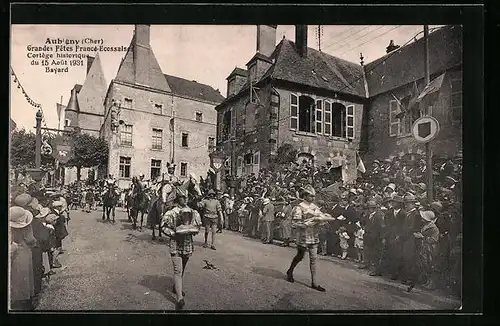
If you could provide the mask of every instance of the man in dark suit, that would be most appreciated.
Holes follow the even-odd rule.
[[[417,260],[416,254],[417,250],[415,238],[413,233],[420,232],[421,226],[421,217],[416,207],[417,198],[413,194],[407,193],[404,198],[405,204],[405,218],[402,224],[400,242],[400,246],[402,250],[401,264],[399,269],[404,281],[408,283],[412,286],[417,283],[418,275],[418,270],[416,262]]]
[[[360,267],[361,269],[373,267],[373,272],[369,275],[376,276],[381,275],[380,266],[383,248],[385,241],[385,237],[384,230],[385,232],[384,216],[377,203],[373,200],[369,200],[366,205],[367,207],[367,214],[365,223],[364,247],[366,264]]]
[[[402,208],[405,200],[399,195],[395,195],[385,200],[391,204],[391,209],[388,210],[384,218],[387,232],[386,233],[387,249],[385,254],[384,263],[386,271],[390,274],[392,280],[396,280],[400,275],[400,270],[402,263],[402,251],[400,239],[402,235],[402,227],[406,216]]]

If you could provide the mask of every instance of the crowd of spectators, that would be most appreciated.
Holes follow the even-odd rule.
[[[409,284],[409,291],[418,282],[428,288],[446,288],[460,295],[461,281],[462,228],[461,187],[462,155],[447,159],[435,157],[433,161],[433,199],[430,203],[427,198],[426,160],[418,154],[392,157],[382,160],[374,160],[364,173],[359,172],[355,183],[343,184],[339,170],[331,166],[313,167],[309,162],[293,163],[285,167],[275,167],[271,170],[261,170],[258,175],[251,174],[237,179],[234,194],[219,194],[224,212],[224,218],[219,227],[242,233],[246,236],[261,239],[264,244],[278,243],[288,247],[294,240],[291,218],[292,208],[301,201],[301,188],[310,183],[316,191],[316,204],[337,219],[320,228],[319,253],[324,256],[332,256],[357,262],[360,268],[370,269],[373,276],[385,275]]]
[[[64,253],[62,243],[68,234],[68,223],[70,219],[67,200],[61,191],[52,191],[38,188],[33,182],[21,181],[11,185],[10,191],[9,226],[10,281],[10,310],[30,311],[35,310],[44,282],[48,282],[57,269],[62,267],[58,257]]]

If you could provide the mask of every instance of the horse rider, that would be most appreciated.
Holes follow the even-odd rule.
[[[107,191],[110,190],[115,190],[115,192],[117,187],[116,182],[116,180],[114,179],[112,174],[109,174],[107,179],[105,181],[105,185],[102,193],[103,197]]]
[[[172,191],[174,186],[179,185],[180,181],[178,177],[174,175],[176,164],[171,164],[167,162],[167,175],[163,174],[157,177],[156,182],[156,186],[157,194],[161,200],[162,206],[161,204],[162,209],[167,200],[168,194]]]

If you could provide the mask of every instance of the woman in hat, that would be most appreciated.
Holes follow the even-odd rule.
[[[180,226],[184,224],[183,218],[187,215],[190,221],[190,225],[198,229],[201,225],[201,220],[197,211],[190,208],[187,204],[187,193],[182,192],[178,192],[176,199],[178,205],[165,213],[161,221],[161,229],[168,232],[163,232],[169,235],[168,244],[173,265],[174,273],[174,283],[173,292],[177,295],[176,310],[181,310],[185,304],[184,298],[185,294],[183,290],[183,277],[188,260],[194,251],[193,238],[193,233],[180,234],[173,232]]]
[[[437,246],[439,239],[439,230],[435,224],[436,220],[434,212],[430,210],[426,210],[424,211],[420,211],[420,215],[423,223],[423,225],[419,232],[412,233],[418,244],[418,265],[420,269],[422,277],[426,281],[424,288],[433,289],[434,259],[436,254]],[[412,282],[408,289],[408,293],[415,286],[415,282]]]
[[[273,234],[274,228],[273,228],[275,213],[275,208],[273,204],[269,198],[263,198],[262,217],[261,219],[262,223],[261,238],[263,243],[268,244],[273,244]]]
[[[31,248],[36,246],[36,240],[33,235],[31,224],[33,219],[32,213],[21,207],[15,206],[10,208],[9,213],[9,219],[11,238],[11,245],[15,242],[16,253],[12,258],[10,268],[10,307],[14,310],[34,310],[32,299],[35,295],[33,261]]]
[[[294,282],[293,273],[294,269],[303,258],[306,251],[309,251],[309,256],[311,276],[311,287],[319,291],[324,292],[324,288],[317,284],[316,275],[316,264],[319,239],[319,235],[318,224],[309,225],[302,221],[311,217],[318,216],[322,214],[318,206],[314,205],[314,201],[316,194],[314,189],[310,184],[302,188],[302,195],[303,201],[293,209],[292,216],[292,225],[296,230],[296,235],[297,253],[293,259],[289,268],[286,273],[288,282]]]

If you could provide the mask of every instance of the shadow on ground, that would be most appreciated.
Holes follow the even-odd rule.
[[[146,275],[142,279],[138,284],[146,287],[152,291],[159,293],[172,303],[176,304],[176,296],[172,292],[173,284],[174,286],[173,278],[168,276]]]

